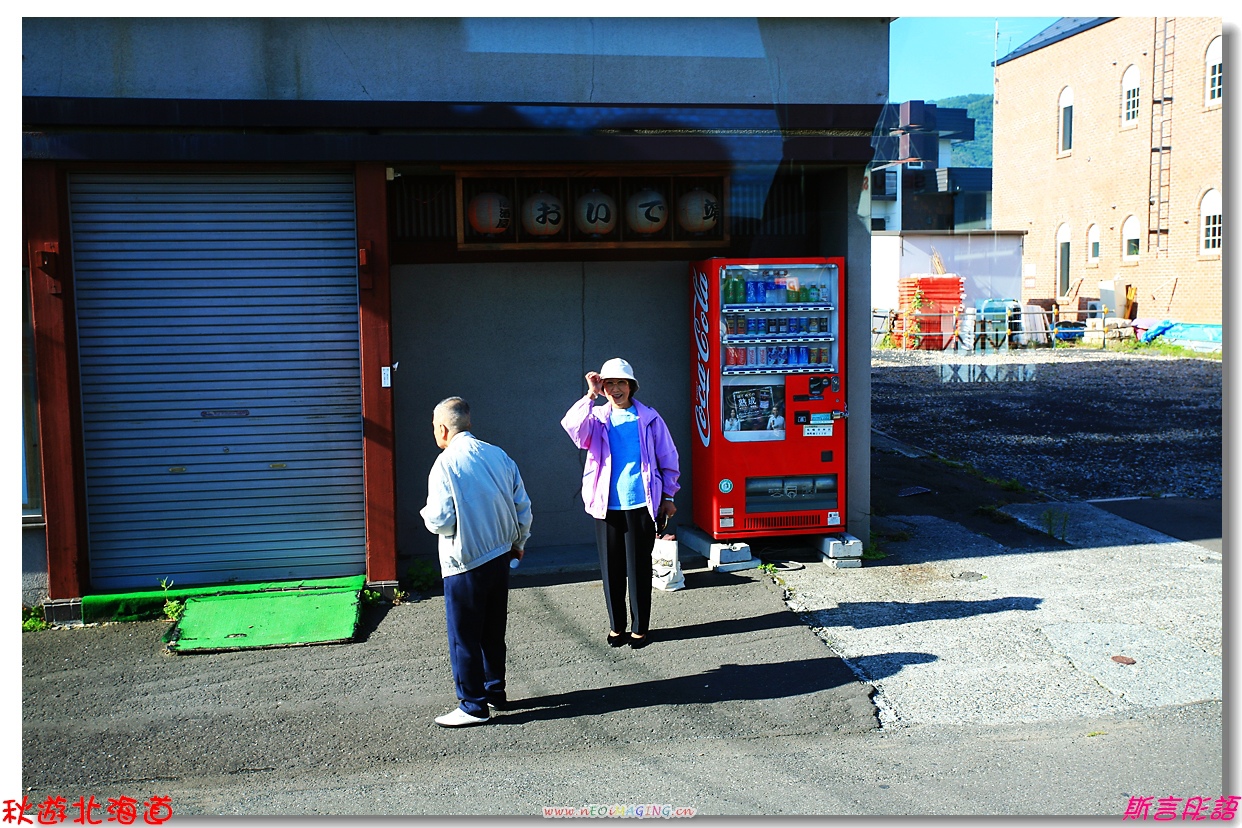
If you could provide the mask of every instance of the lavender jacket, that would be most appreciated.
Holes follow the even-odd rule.
[[[589,394],[576,401],[563,418],[561,424],[576,446],[587,451],[582,486],[582,494],[587,513],[598,519],[606,518],[611,478],[611,454],[608,437],[611,426],[609,419],[611,405],[595,406]],[[656,410],[634,399],[632,403],[639,418],[640,468],[648,508],[654,522],[662,496],[674,496],[679,489],[678,453],[668,428]]]

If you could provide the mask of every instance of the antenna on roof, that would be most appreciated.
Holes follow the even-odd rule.
[[[993,106],[995,106],[996,90],[996,65],[998,58],[999,28],[999,18],[994,18],[994,49],[993,72],[992,85],[993,83]]]

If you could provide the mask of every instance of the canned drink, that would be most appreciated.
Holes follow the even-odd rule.
[[[752,318],[747,318],[746,323],[746,335],[754,335],[755,331],[755,320]]]
[[[777,323],[775,317],[768,317],[766,320],[766,333],[771,334],[777,333]]]
[[[800,365],[810,365],[810,356],[809,352],[810,350],[808,346],[802,346],[800,349]]]
[[[777,331],[779,334],[783,334],[788,333],[788,319],[785,317],[780,317],[777,323],[778,326]]]
[[[819,321],[817,317],[811,317],[807,319],[809,326],[808,330],[812,333],[819,333]]]
[[[825,315],[825,317],[819,317],[819,328],[821,333],[825,333],[829,332],[828,319]]]
[[[799,317],[791,317],[789,321],[789,334],[796,334],[800,332],[800,321]]]
[[[810,317],[801,317],[799,322],[800,326],[800,330],[805,333],[810,330]]]
[[[757,304],[756,280],[752,279],[745,280],[746,302],[749,304]]]
[[[768,357],[767,352],[767,346],[756,346],[756,358],[754,364],[757,367],[762,367],[766,366]]]
[[[746,364],[749,368],[757,365],[757,350],[756,346],[748,346],[746,350],[747,352]]]

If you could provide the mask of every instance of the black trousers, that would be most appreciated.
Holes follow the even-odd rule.
[[[644,507],[627,510],[608,510],[605,519],[596,519],[596,537],[606,605],[611,631],[625,632],[627,581],[630,609],[630,631],[638,636],[648,633],[652,595],[652,552],[655,540],[655,526],[648,510]]]

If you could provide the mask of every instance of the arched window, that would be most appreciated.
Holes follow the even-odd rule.
[[[1057,237],[1057,262],[1058,284],[1058,295],[1063,296],[1068,295],[1070,282],[1070,229],[1068,224],[1063,224],[1058,228]]]
[[[1223,241],[1223,219],[1222,198],[1220,192],[1215,189],[1211,189],[1201,198],[1200,209],[1201,244],[1200,252],[1208,254],[1221,252]]]
[[[1087,245],[1088,251],[1087,260],[1089,264],[1098,264],[1100,256],[1099,228],[1096,223],[1089,226],[1087,236]]]
[[[1060,94],[1058,105],[1059,117],[1058,123],[1059,153],[1067,153],[1072,150],[1073,142],[1073,89],[1067,86]]]
[[[1123,259],[1129,261],[1135,261],[1139,258],[1140,250],[1140,231],[1138,218],[1132,215],[1126,218],[1122,228],[1122,243]]]
[[[1140,100],[1139,83],[1140,85],[1139,71],[1136,66],[1132,65],[1125,70],[1122,79],[1122,127],[1136,127],[1138,123]]]
[[[1211,41],[1206,52],[1205,65],[1206,86],[1205,93],[1205,104],[1210,107],[1219,106],[1223,100],[1223,61],[1222,38],[1218,36]]]

